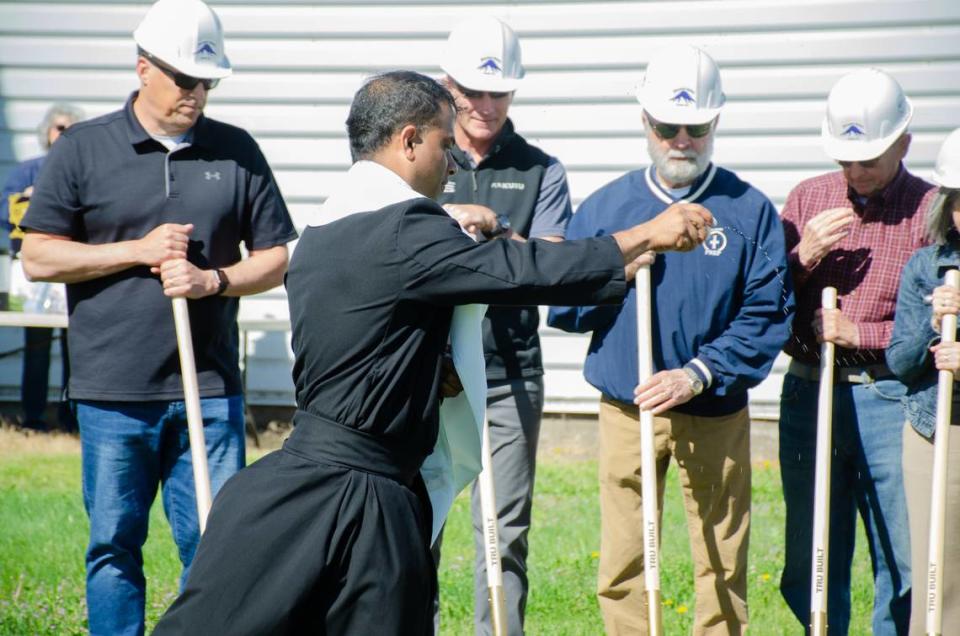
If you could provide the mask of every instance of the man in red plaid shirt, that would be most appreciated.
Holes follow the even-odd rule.
[[[797,310],[791,339],[785,349],[792,359],[781,391],[780,456],[786,506],[786,552],[780,592],[803,625],[810,621],[811,558],[820,343],[827,340],[836,344],[829,555],[828,622],[831,634],[847,634],[850,616],[850,579],[858,509],[863,520],[872,555],[875,589],[872,627],[874,635],[907,634],[910,609],[910,546],[901,464],[903,415],[898,401],[906,390],[885,365],[884,351],[891,336],[900,273],[912,252],[924,244],[924,210],[935,192],[934,186],[909,173],[902,163],[912,140],[907,130],[914,109],[895,80],[879,69],[856,71],[840,79],[830,92],[821,136],[828,155],[839,163],[841,170],[803,181],[790,194],[782,214],[789,262],[796,289]],[[838,290],[838,310],[820,310],[821,291],[831,285]]]

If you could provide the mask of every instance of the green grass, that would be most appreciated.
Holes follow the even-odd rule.
[[[25,453],[0,456],[0,634],[84,634],[85,618],[83,556],[88,528],[80,494],[78,454]],[[550,459],[539,464],[531,542],[530,569],[531,588],[527,616],[527,633],[557,635],[601,634],[603,629],[594,593],[599,544],[599,508],[597,498],[596,463]],[[778,583],[783,551],[783,507],[778,467],[766,463],[755,466],[749,585],[751,633],[767,635],[800,633],[800,627],[779,596]],[[694,602],[686,526],[675,470],[670,471],[663,528],[662,569],[665,633],[672,634],[690,633]],[[444,634],[472,634],[473,553],[467,497],[459,497],[445,532],[443,565],[440,574]],[[148,587],[148,629],[175,597],[179,565],[160,504],[152,510],[151,531],[145,552]],[[872,589],[869,560],[861,533],[855,560],[852,634],[869,634]]]

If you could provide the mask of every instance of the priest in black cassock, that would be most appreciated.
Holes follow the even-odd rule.
[[[703,241],[713,217],[702,206],[678,203],[649,222],[609,236],[560,243],[499,240],[475,243],[434,200],[456,167],[448,152],[454,145],[454,99],[438,82],[417,73],[398,71],[371,78],[356,94],[346,123],[354,162],[334,198],[344,218],[303,231],[286,278],[292,324],[297,411],[294,431],[283,447],[232,477],[217,496],[184,590],[157,626],[155,634],[354,634],[432,634],[432,600],[437,577],[430,552],[431,510],[419,469],[437,440],[443,356],[455,306],[469,303],[587,305],[621,302],[630,279],[651,251],[690,250]]]

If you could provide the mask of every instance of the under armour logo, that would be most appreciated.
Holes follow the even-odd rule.
[[[209,181],[210,180],[217,180],[217,181],[221,180],[221,173],[218,171],[211,172],[209,171],[205,171],[205,179]]]

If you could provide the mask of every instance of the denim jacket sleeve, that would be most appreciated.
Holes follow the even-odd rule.
[[[933,288],[939,285],[935,260],[936,246],[921,249],[914,253],[904,269],[899,288],[893,332],[886,354],[886,361],[891,370],[906,384],[913,384],[933,368],[933,358],[928,348],[940,339],[931,326],[932,307],[924,301],[924,297],[932,292]]]

